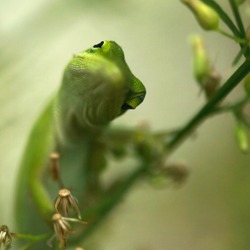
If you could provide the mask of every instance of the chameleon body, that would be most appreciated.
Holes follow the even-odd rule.
[[[144,99],[146,92],[144,85],[131,72],[125,60],[123,51],[119,45],[112,41],[104,41],[74,56],[65,68],[62,84],[57,93],[52,99],[39,117],[30,134],[23,157],[17,180],[15,213],[18,231],[31,234],[46,233],[45,229],[51,222],[51,217],[54,212],[53,203],[58,191],[58,185],[53,182],[49,173],[49,155],[53,152],[58,152],[60,156],[60,174],[65,185],[70,188],[79,201],[80,207],[84,205],[87,197],[91,197],[91,193],[98,189],[98,175],[105,164],[105,148],[99,139],[110,122],[130,109],[136,108]]]

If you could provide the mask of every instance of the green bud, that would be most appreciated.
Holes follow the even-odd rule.
[[[249,98],[250,96],[250,73],[245,77],[244,82],[244,87],[245,91]]]
[[[246,153],[248,151],[249,147],[249,140],[246,126],[245,125],[242,121],[238,121],[236,128],[235,135],[236,135],[236,139],[240,149],[243,153]]]
[[[219,25],[219,15],[210,7],[204,3],[199,0],[182,0],[183,3],[189,7],[194,14],[198,22],[203,29],[208,30],[217,30]]]
[[[191,42],[193,47],[194,59],[193,65],[194,75],[198,83],[203,87],[203,81],[208,75],[210,71],[210,65],[207,53],[206,52],[202,38],[200,36],[196,35],[191,38]]]

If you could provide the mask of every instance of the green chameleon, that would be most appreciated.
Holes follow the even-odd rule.
[[[64,184],[70,188],[79,202],[80,209],[84,210],[87,203],[98,193],[99,185],[99,174],[106,164],[105,159],[105,140],[101,140],[102,136],[109,127],[107,125],[114,119],[124,113],[129,109],[134,109],[143,101],[146,94],[145,88],[141,81],[134,76],[126,63],[123,51],[115,41],[103,41],[74,56],[66,67],[61,86],[58,92],[49,103],[36,122],[30,134],[27,144],[18,176],[15,207],[15,219],[19,232],[32,234],[45,233],[51,223],[51,218],[54,212],[53,202],[58,192],[58,185],[51,179],[49,168],[49,155],[57,151],[60,155],[60,174]]]

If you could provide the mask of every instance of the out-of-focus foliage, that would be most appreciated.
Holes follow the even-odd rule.
[[[232,59],[239,50],[230,42],[213,34],[204,34],[184,7],[177,1],[134,0],[122,1],[79,0],[31,1],[4,0],[0,4],[0,152],[0,186],[2,191],[0,195],[0,224],[8,224],[13,232],[12,203],[15,174],[27,136],[33,122],[46,102],[59,86],[64,66],[73,53],[84,49],[104,39],[114,39],[122,45],[132,69],[146,85],[148,92],[145,102],[137,111],[127,114],[116,122],[133,125],[145,119],[156,129],[172,128],[186,121],[203,101],[193,81],[191,59],[191,51],[185,40],[190,33],[200,31],[204,36],[212,57],[225,77],[230,75]],[[146,184],[139,185],[93,237],[90,243],[92,249],[145,249],[149,250],[182,249],[188,250],[235,249],[249,249],[250,217],[249,211],[250,177],[249,155],[243,157],[234,143],[232,134],[234,123],[228,116],[224,115],[209,121],[200,128],[195,136],[173,155],[174,159],[187,159],[192,168],[189,180],[178,190],[154,190]],[[112,165],[112,168],[116,174],[116,166]],[[227,1],[220,1],[225,7]]]

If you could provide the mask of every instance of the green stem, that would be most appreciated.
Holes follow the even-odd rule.
[[[242,20],[241,16],[239,12],[239,7],[236,2],[236,0],[229,0],[229,3],[231,7],[234,17],[238,27],[240,33],[239,33],[238,37],[245,40],[246,41],[245,44],[240,43],[241,48],[243,51],[246,58],[248,57],[250,53],[250,49],[249,49],[246,37],[246,33]]]
[[[44,239],[48,238],[52,235],[50,234],[34,235],[27,234],[13,233],[12,232],[12,236],[14,236],[16,238],[28,240],[33,241],[35,242],[40,241]]]
[[[181,142],[208,116],[209,116],[219,103],[225,98],[250,71],[250,61],[246,60],[234,73],[217,92],[213,95],[208,103],[206,103],[182,129],[166,143],[167,148],[172,151],[177,145]]]
[[[51,234],[34,235],[26,234],[15,233],[11,233],[12,236],[19,239],[23,239],[28,241],[28,243],[24,246],[20,248],[20,250],[24,250],[29,249],[34,245],[40,241],[42,241],[49,238],[50,236],[51,238]]]
[[[214,114],[218,114],[228,112],[237,112],[241,110],[242,110],[243,106],[249,101],[249,97],[247,96],[242,99],[234,103],[227,105],[222,106],[214,109],[212,112]]]
[[[98,210],[98,214],[97,217],[89,226],[86,230],[81,236],[81,240],[87,238],[89,234],[91,234],[108,215],[117,204],[122,200],[129,190],[137,180],[141,177],[148,167],[149,163],[144,163],[144,164],[131,173],[123,182],[114,193],[109,197],[105,197],[105,199],[103,203],[101,209],[99,206]],[[92,213],[91,209],[90,211],[86,211],[85,214],[92,214]]]
[[[237,64],[243,55],[246,55],[246,58],[249,58],[248,54],[249,55],[248,51],[249,49],[248,44],[243,45],[245,46],[241,46],[241,48],[237,55],[235,57],[232,64],[234,66]]]
[[[246,35],[243,23],[241,17],[240,13],[239,12],[238,6],[235,0],[229,0],[230,5],[232,10],[237,24],[240,32],[240,37],[245,38],[246,36]]]
[[[228,33],[223,30],[219,28],[217,30],[215,30],[224,36],[227,36],[225,37],[229,38],[242,45],[245,45],[247,42],[245,39],[237,37]]]
[[[234,13],[235,18],[239,27],[239,30],[238,28],[224,10],[213,0],[200,0],[212,8],[217,12],[221,19],[233,33],[235,37],[237,37],[240,39],[246,40],[246,36],[243,24],[239,13],[237,4],[236,4],[235,0],[229,0]],[[246,43],[243,44],[239,43],[242,50],[243,48],[243,52],[242,55],[243,53],[247,59],[249,54],[250,54],[250,50],[248,46],[246,46]]]

